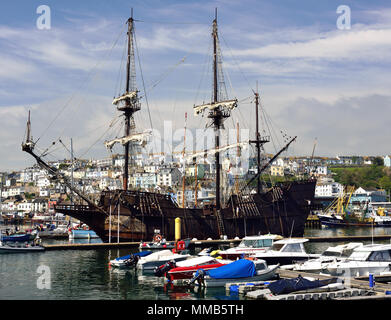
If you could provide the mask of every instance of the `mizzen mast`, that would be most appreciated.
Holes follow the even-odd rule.
[[[134,52],[134,29],[133,8],[131,11],[131,17],[127,20],[128,28],[127,34],[128,36],[127,57],[126,84],[125,93],[121,96],[113,100],[113,104],[117,105],[117,110],[122,111],[125,119],[124,124],[124,136],[126,137],[130,136],[132,128],[134,130],[134,123],[133,114],[139,110],[140,110],[140,106],[138,92],[136,85],[135,55]],[[128,190],[129,162],[129,154],[130,142],[129,140],[124,143],[124,158],[123,181],[123,189]]]

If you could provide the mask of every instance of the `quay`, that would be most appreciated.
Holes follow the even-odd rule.
[[[46,250],[75,250],[98,249],[126,248],[139,248],[140,242],[117,242],[115,243],[94,243],[72,244],[43,244]],[[361,236],[349,236],[327,237],[304,237],[311,242],[339,242],[370,241],[387,240],[391,240],[391,235],[376,235],[372,236],[368,235],[363,235]],[[238,245],[241,241],[241,239],[219,239],[217,240],[191,240],[189,246],[191,248],[199,247],[203,248],[219,246],[233,246]]]

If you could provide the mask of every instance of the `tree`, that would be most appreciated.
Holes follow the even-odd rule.
[[[381,157],[376,157],[375,159],[374,157],[373,164],[375,166],[384,166],[384,159]]]

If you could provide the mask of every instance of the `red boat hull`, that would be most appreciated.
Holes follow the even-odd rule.
[[[169,271],[168,272],[168,277],[171,281],[175,280],[190,279],[193,277],[193,273],[200,269],[207,270],[209,270],[217,268],[226,265],[221,263],[216,263],[218,264],[203,265],[199,265],[188,267],[180,267],[174,268]]]

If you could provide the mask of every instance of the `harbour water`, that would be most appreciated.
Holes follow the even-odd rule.
[[[241,299],[236,295],[227,296],[224,289],[208,289],[200,291],[184,287],[172,287],[162,278],[157,278],[152,275],[145,274],[132,270],[121,270],[110,268],[108,262],[112,259],[129,253],[129,249],[123,249],[105,250],[70,250],[48,251],[40,253],[12,254],[0,254],[0,299],[10,300],[19,299],[24,300],[28,299],[49,300],[87,300],[94,299],[117,300],[198,300],[206,299],[210,300]],[[305,236],[325,236],[372,235],[391,234],[391,228],[360,228],[343,228],[339,229],[306,229]],[[340,244],[337,242],[330,243],[306,243],[307,252],[316,253],[320,252],[328,247]],[[51,288],[42,287],[42,276],[49,276],[45,281]],[[45,240],[46,243],[68,242],[63,240]],[[387,239],[376,243],[389,243]]]

